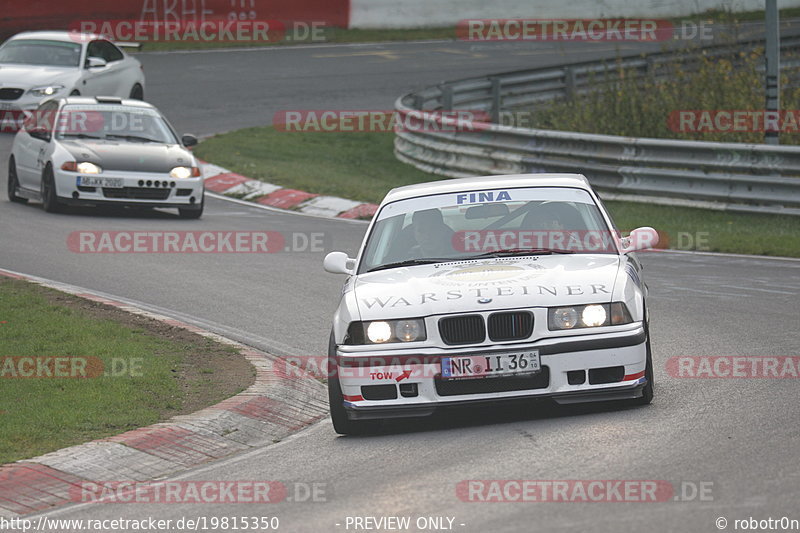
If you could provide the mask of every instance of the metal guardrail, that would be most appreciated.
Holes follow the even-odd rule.
[[[395,153],[398,159],[429,173],[452,178],[494,174],[557,172],[576,172],[584,174],[604,198],[687,205],[720,209],[800,215],[800,147],[637,138],[513,127],[497,123],[503,109],[527,106],[591,89],[598,74],[624,69],[627,75],[658,76],[658,65],[675,61],[678,51],[629,56],[609,61],[584,62],[561,67],[526,70],[449,82],[399,97],[395,105],[401,124],[425,122],[428,127],[402,128],[396,132]],[[441,110],[484,111],[492,120],[463,120]],[[712,56],[730,53],[730,44],[706,49],[702,53]],[[783,50],[800,49],[800,36],[782,42]],[[761,43],[750,41],[736,46],[753,46]]]

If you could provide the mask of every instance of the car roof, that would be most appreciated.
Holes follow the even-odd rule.
[[[99,105],[107,105],[109,104],[150,109],[157,109],[152,104],[139,100],[126,99],[115,97],[104,97],[100,96],[96,97],[76,96],[71,96],[60,99],[62,105],[80,105],[84,106]]]
[[[580,174],[556,173],[537,173],[535,174],[522,174],[498,175],[452,179],[422,183],[400,187],[391,190],[383,200],[382,204],[410,198],[440,194],[474,191],[502,188],[541,187],[558,187],[577,188],[590,191],[591,187],[586,177]]]
[[[17,34],[7,40],[10,41],[20,39],[37,39],[58,41],[67,42],[72,42],[80,44],[86,42],[97,39],[106,39],[103,36],[91,33],[82,33],[67,31],[30,31]]]

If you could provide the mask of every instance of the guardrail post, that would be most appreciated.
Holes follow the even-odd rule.
[[[452,86],[448,85],[444,85],[440,87],[441,93],[441,107],[443,111],[451,111],[453,107],[453,90]]]
[[[501,99],[501,79],[497,77],[490,78],[491,84],[491,121],[494,123],[500,123]]]
[[[576,78],[575,74],[574,69],[570,67],[565,67],[565,96],[568,98],[573,97],[576,86]]]

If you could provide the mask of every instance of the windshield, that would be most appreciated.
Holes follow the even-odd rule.
[[[23,39],[8,42],[0,48],[0,63],[34,65],[66,67],[76,67],[80,66],[81,45],[77,43],[59,41]]]
[[[155,142],[169,144],[178,144],[176,137],[159,113],[151,109],[115,105],[97,106],[68,105],[63,107],[56,125],[56,138],[60,139],[73,138],[91,138],[113,140],[120,139],[135,142]]]
[[[535,255],[571,253],[617,253],[614,233],[610,231],[593,199],[585,190],[567,188],[533,187],[529,188],[499,189],[438,195],[409,199],[388,204],[381,210],[366,245],[359,273],[401,266],[456,260],[517,255]]]

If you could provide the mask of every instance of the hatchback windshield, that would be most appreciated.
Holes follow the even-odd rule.
[[[154,142],[170,144],[178,144],[177,139],[163,118],[155,110],[144,108],[136,108],[118,105],[96,105],[90,106],[68,105],[63,107],[56,125],[56,138],[61,139],[75,138],[92,139],[121,140],[136,142]]]
[[[61,41],[24,39],[10,41],[0,48],[0,63],[68,67],[76,67],[80,66],[81,44]]]
[[[367,243],[359,272],[366,272],[395,267],[455,260],[502,256],[586,253],[617,253],[615,234],[608,227],[592,197],[585,190],[569,188],[535,187],[531,188],[499,189],[428,196],[394,202],[381,208]]]

